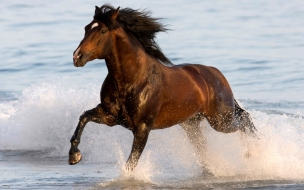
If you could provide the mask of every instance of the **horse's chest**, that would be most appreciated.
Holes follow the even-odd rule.
[[[144,83],[134,86],[128,90],[114,89],[116,90],[109,90],[104,94],[102,102],[105,104],[109,113],[115,117],[117,121],[117,124],[121,125],[131,130],[132,130],[140,123],[148,117],[151,117],[151,114],[156,106],[155,105],[158,100],[157,91],[155,87],[150,83]]]
[[[151,91],[151,87],[147,86],[146,88],[142,89],[136,93],[132,93],[128,94],[125,96],[119,101],[120,103],[119,108],[120,106],[120,112],[119,117],[122,122],[122,126],[123,125],[127,128],[132,129],[145,120],[149,117],[151,117],[151,112],[152,114],[155,107],[155,103],[151,102],[154,99],[152,98],[153,94]]]

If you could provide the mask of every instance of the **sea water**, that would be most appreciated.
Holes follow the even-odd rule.
[[[178,189],[188,189],[275,188],[304,189],[304,113],[304,2],[295,0],[287,1],[192,1],[127,1],[115,0],[110,2],[90,1],[8,1],[2,0],[0,8],[1,43],[0,50],[2,58],[0,64],[0,189]],[[68,165],[69,140],[74,131],[81,113],[96,106],[99,102],[99,92],[102,82],[107,74],[107,69],[103,60],[95,60],[80,68],[73,67],[72,54],[84,35],[84,26],[92,20],[95,5],[101,6],[104,2],[117,6],[151,10],[154,17],[163,18],[162,22],[168,25],[170,31],[158,35],[156,40],[164,52],[174,64],[195,63],[214,66],[221,70],[230,83],[236,98],[245,109],[250,113],[257,128],[259,138],[243,137],[238,132],[231,134],[224,134],[214,131],[206,121],[200,124],[206,138],[206,159],[207,167],[213,175],[204,175],[194,150],[181,127],[177,125],[167,129],[152,131],[145,149],[133,176],[128,176],[124,170],[124,164],[130,152],[133,136],[131,132],[120,126],[111,127],[90,123],[85,128],[79,148],[83,154],[83,160],[75,166]],[[250,157],[246,156],[250,150]]]

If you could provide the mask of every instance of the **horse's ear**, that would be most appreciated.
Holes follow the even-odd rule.
[[[112,20],[115,20],[117,17],[118,16],[120,7],[118,7],[112,15]]]
[[[97,6],[95,6],[95,16],[100,15],[101,11],[99,7]]]

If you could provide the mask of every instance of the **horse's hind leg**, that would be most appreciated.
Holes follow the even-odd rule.
[[[76,164],[80,161],[82,157],[79,149],[78,148],[79,143],[80,145],[80,141],[81,135],[87,123],[91,121],[98,123],[104,123],[108,125],[112,126],[116,123],[115,122],[114,118],[110,115],[106,115],[100,105],[98,105],[98,106],[90,110],[86,111],[80,116],[78,124],[76,129],[70,141],[71,143],[71,147],[69,153],[69,164],[72,165]]]
[[[216,131],[224,133],[231,133],[235,132],[239,130],[244,133],[249,134],[255,135],[256,129],[250,117],[249,113],[240,107],[238,103],[234,99],[234,110],[231,106],[231,111],[220,113],[216,113],[210,114],[206,116],[207,119],[210,124]]]
[[[199,159],[200,164],[206,172],[208,172],[206,168],[205,159],[205,152],[206,140],[200,128],[200,122],[202,119],[203,118],[199,115],[197,115],[193,117],[180,124],[181,127],[183,128],[187,135],[191,143],[194,147]]]
[[[234,123],[233,124],[238,126],[239,130],[245,134],[249,134],[255,136],[257,136],[255,132],[257,132],[257,130],[252,121],[250,117],[249,113],[239,106],[239,105],[236,100],[234,100],[235,106],[235,112]]]
[[[233,124],[237,126],[241,132],[241,139],[247,149],[246,154],[245,152],[245,157],[249,157],[251,156],[251,152],[252,146],[250,142],[250,139],[247,138],[250,136],[256,138],[258,138],[257,133],[256,135],[257,130],[253,123],[249,114],[249,113],[239,106],[239,105],[236,100],[234,100],[235,104],[235,115]]]

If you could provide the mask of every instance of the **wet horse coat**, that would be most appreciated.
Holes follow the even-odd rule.
[[[150,17],[149,13],[130,9],[115,9],[107,4],[100,8],[96,6],[94,20],[85,27],[85,36],[73,54],[74,66],[79,67],[84,66],[87,62],[96,59],[105,59],[108,70],[108,74],[101,88],[100,97],[101,103],[94,108],[83,113],[80,117],[79,122],[71,141],[69,164],[76,164],[82,159],[78,147],[83,129],[89,121],[105,124],[109,126],[120,125],[132,131],[134,136],[131,153],[127,161],[126,168],[133,171],[144,148],[151,130],[167,128],[179,123],[184,128],[199,153],[203,154],[204,141],[199,128],[199,123],[202,119],[206,118],[212,127],[219,132],[229,133],[239,130],[252,133],[255,128],[250,119],[249,114],[236,103],[231,88],[222,73],[217,68],[196,64],[173,65],[156,44],[154,40],[156,32],[166,31],[165,27],[154,18]]]

